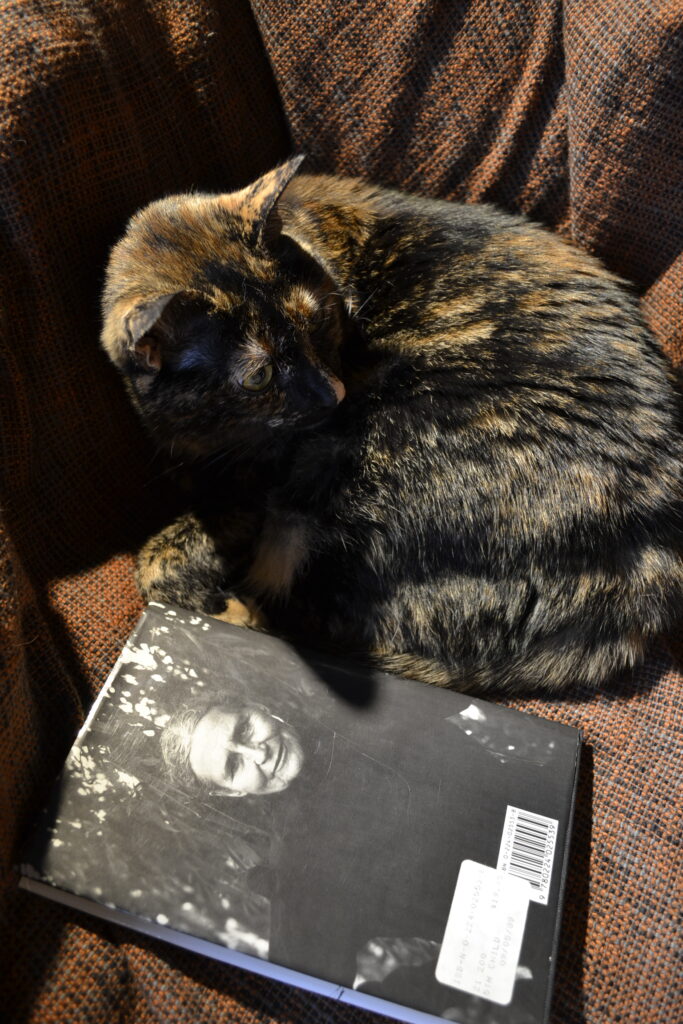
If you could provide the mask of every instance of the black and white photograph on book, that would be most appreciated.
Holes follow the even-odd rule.
[[[580,741],[577,730],[496,705],[299,650],[275,638],[160,604],[148,607],[70,753],[51,800],[24,855],[25,881],[73,894],[110,911],[124,911],[123,923],[152,922],[182,945],[184,934],[253,958],[253,969],[267,973],[270,963],[355,993],[354,1002],[417,1021],[423,1013],[464,1024],[539,1024],[547,1018]]]

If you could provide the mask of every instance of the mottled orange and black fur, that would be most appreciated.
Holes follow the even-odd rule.
[[[683,610],[683,569],[680,561],[682,476],[679,411],[665,362],[642,320],[635,297],[596,261],[525,219],[488,208],[427,200],[344,179],[298,175],[295,159],[241,192],[225,195],[180,194],[139,211],[111,255],[104,298],[104,346],[125,377],[131,396],[154,439],[195,471],[193,509],[148,543],[140,557],[139,580],[144,595],[239,619],[313,644],[361,654],[393,671],[465,690],[541,688],[556,692],[573,681],[596,684],[640,658],[647,640],[672,628]]]

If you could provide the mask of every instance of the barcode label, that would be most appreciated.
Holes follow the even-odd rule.
[[[506,815],[498,858],[497,869],[506,873],[528,881],[531,887],[531,900],[538,903],[547,904],[552,872],[553,861],[558,829],[558,820],[508,805]]]

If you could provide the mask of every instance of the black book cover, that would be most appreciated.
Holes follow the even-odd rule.
[[[408,1021],[443,1018],[463,1024],[541,1024],[548,1015],[580,744],[579,731],[499,706],[298,650],[278,639],[175,608],[154,604],[145,611],[69,754],[65,767],[24,854],[23,887],[231,963]]]

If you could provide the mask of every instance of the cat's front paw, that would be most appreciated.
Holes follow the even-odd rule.
[[[185,514],[148,541],[139,553],[136,578],[141,593],[147,601],[160,601],[211,614],[223,608],[227,571],[225,561],[217,551],[214,539],[208,535],[200,521],[193,514]]]
[[[247,598],[244,602],[237,598],[231,596],[226,602],[226,607],[222,612],[214,613],[213,617],[237,626],[248,627],[254,629],[267,629],[267,620],[263,612],[251,599]]]

